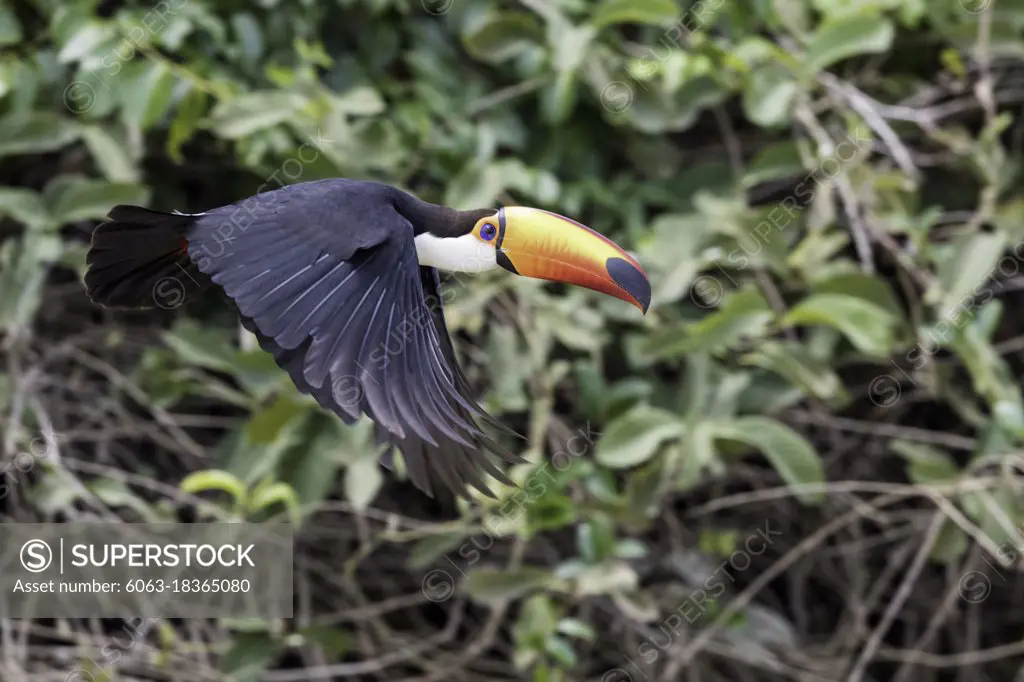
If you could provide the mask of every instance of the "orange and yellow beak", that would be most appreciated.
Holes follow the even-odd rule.
[[[645,314],[651,300],[651,288],[647,275],[637,262],[619,246],[593,230],[573,220],[544,210],[516,206],[503,208],[498,211],[499,232],[496,244],[498,265],[511,272],[528,277],[577,285],[610,295],[635,305]]]

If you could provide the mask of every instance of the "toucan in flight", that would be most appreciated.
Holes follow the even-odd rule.
[[[649,280],[639,264],[615,243],[575,221],[547,211],[519,206],[462,211],[426,202],[387,184],[345,179],[329,179],[289,185],[202,213],[166,213],[135,206],[116,206],[94,231],[85,281],[90,299],[109,308],[167,307],[160,297],[179,296],[176,305],[192,299],[213,282],[236,304],[243,324],[300,389],[350,425],[365,413],[375,424],[376,442],[389,445],[381,461],[390,470],[395,446],[400,450],[411,482],[431,497],[439,484],[461,496],[470,485],[493,497],[481,475],[482,471],[511,486],[491,456],[515,463],[524,461],[482,429],[481,424],[509,431],[478,405],[458,364],[442,311],[439,271],[481,272],[500,267],[517,275],[578,285],[620,298],[647,312],[651,295]]]

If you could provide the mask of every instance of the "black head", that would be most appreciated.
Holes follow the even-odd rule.
[[[438,237],[446,238],[459,237],[470,233],[481,219],[494,216],[498,209],[476,209],[461,211],[440,206],[438,208],[444,210],[437,214],[435,219],[428,224],[426,231]]]
[[[428,233],[441,238],[450,238],[462,236],[471,232],[480,219],[497,214],[497,209],[477,209],[461,211],[446,206],[425,202],[408,193],[392,188],[396,207],[412,224],[416,235]]]

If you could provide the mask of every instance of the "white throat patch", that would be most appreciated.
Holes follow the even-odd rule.
[[[483,242],[471,233],[455,238],[441,238],[425,233],[414,237],[419,265],[434,267],[444,271],[473,273],[487,271],[497,267],[496,250],[493,244]]]

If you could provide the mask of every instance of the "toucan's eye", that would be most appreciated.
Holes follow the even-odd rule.
[[[494,225],[490,223],[484,223],[480,230],[480,234],[481,238],[485,241],[491,241],[495,237],[496,233],[496,229]]]

